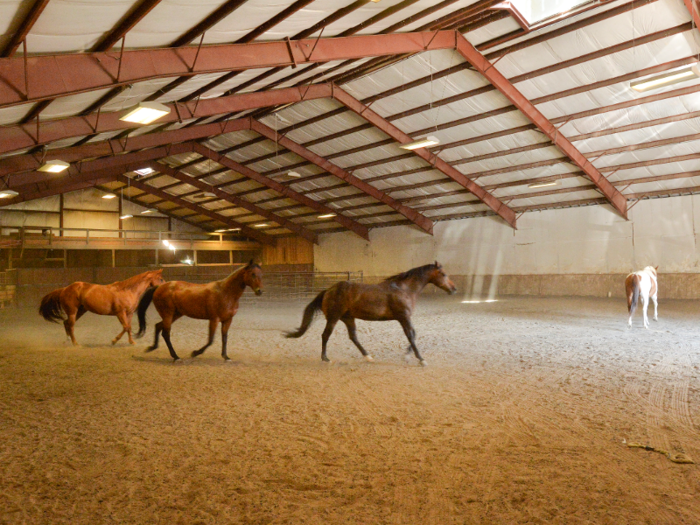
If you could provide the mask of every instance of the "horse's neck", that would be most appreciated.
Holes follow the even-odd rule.
[[[229,293],[234,295],[241,296],[244,290],[245,286],[243,279],[243,271],[239,270],[234,273],[228,277],[223,281],[223,288]]]
[[[150,281],[145,275],[143,279],[137,279],[132,282],[127,282],[131,280],[122,281],[120,288],[124,290],[133,291],[139,295],[144,292],[149,285]]]
[[[409,279],[404,281],[401,284],[404,288],[412,293],[417,294],[421,292],[425,287],[428,283],[429,280],[427,276],[422,276],[420,277],[413,277]]]

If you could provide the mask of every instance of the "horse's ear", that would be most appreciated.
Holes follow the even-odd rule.
[[[252,267],[254,264],[254,259],[251,258],[247,266],[250,267]]]
[[[655,269],[656,270],[658,271],[659,266],[656,266]]]
[[[441,264],[436,260],[435,259],[435,263],[434,263],[437,269],[438,269],[442,268]]]

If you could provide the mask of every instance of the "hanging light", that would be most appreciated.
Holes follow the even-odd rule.
[[[106,194],[101,197],[104,199],[111,199],[116,198],[116,195],[112,194]]]
[[[670,85],[695,79],[700,77],[700,63],[673,71],[641,80],[634,81],[630,83],[630,87],[636,91],[643,92],[654,89],[658,89]]]
[[[141,214],[145,214],[152,213],[158,210],[152,209],[147,209],[143,211],[142,210]]]
[[[413,150],[432,146],[437,145],[440,143],[439,139],[433,136],[428,136],[420,140],[403,144],[399,146],[402,149],[409,150]]]
[[[321,215],[316,218],[320,219],[326,219],[331,218],[336,216],[336,214],[334,213],[331,213],[327,214]]]
[[[135,173],[141,176],[144,176],[149,175],[155,172],[155,170],[149,167],[145,167],[143,168],[134,170]]]
[[[555,186],[560,184],[559,180],[554,180],[550,181],[546,181],[534,183],[528,185],[528,188],[540,188],[544,187]]]
[[[126,215],[121,215],[119,218],[122,220],[133,218],[133,215],[129,214],[124,214]]]
[[[261,228],[269,226],[270,225],[266,223],[262,223],[260,224],[252,225],[256,228]]]
[[[7,189],[3,190],[0,190],[0,199],[18,197],[19,193],[13,190]]]
[[[289,171],[287,174],[287,176],[294,178],[299,178],[302,176],[297,172],[293,171]]]
[[[65,170],[70,167],[70,164],[64,161],[58,160],[49,160],[40,167],[39,166],[38,171],[46,172],[51,173],[59,173]]]
[[[130,122],[142,124],[148,124],[170,113],[170,108],[163,104],[155,102],[141,102],[133,109],[125,115],[119,118],[120,120]]]

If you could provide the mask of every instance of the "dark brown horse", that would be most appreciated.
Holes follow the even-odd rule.
[[[369,362],[373,360],[357,339],[355,319],[375,321],[397,320],[401,325],[410,343],[408,354],[412,350],[423,366],[427,364],[420,354],[415,342],[415,331],[410,320],[416,301],[416,297],[429,282],[451,294],[456,293],[456,287],[437,261],[433,264],[412,269],[406,272],[393,276],[378,284],[372,285],[347,282],[339,282],[319,294],[305,309],[301,326],[298,330],[285,334],[290,338],[300,338],[309,328],[317,311],[322,310],[327,320],[325,329],[322,335],[322,360],[328,363],[327,350],[327,343],[334,328],[339,320],[347,326],[349,337]]]
[[[116,344],[123,334],[127,332],[130,345],[134,343],[131,332],[131,319],[140,297],[148,287],[155,287],[165,282],[162,277],[162,268],[140,274],[123,281],[105,285],[101,285],[83,282],[76,282],[66,287],[54,291],[43,297],[38,312],[48,321],[56,322],[63,320],[66,333],[74,345],[78,345],[74,333],[74,327],[77,320],[88,311],[96,314],[117,316],[123,328],[122,332],[113,339],[112,344]],[[63,319],[62,312],[66,314],[67,318]]]
[[[240,298],[247,285],[258,295],[262,295],[262,272],[260,267],[251,260],[246,266],[239,269],[224,280],[201,284],[196,284],[180,281],[168,282],[144,294],[138,306],[139,331],[136,337],[141,337],[146,331],[146,311],[152,300],[162,319],[156,326],[154,344],[146,349],[146,353],[157,349],[161,331],[174,362],[179,359],[171,343],[170,334],[172,324],[183,315],[192,318],[209,320],[209,341],[200,349],[192,352],[192,358],[200,355],[212,344],[217,326],[221,321],[222,345],[222,357],[228,361],[227,350],[227,334],[233,317],[237,312]]]

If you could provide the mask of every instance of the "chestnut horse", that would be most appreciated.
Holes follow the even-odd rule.
[[[326,318],[326,326],[322,336],[322,352],[321,357],[324,362],[329,362],[327,355],[327,343],[334,328],[339,320],[346,325],[350,339],[369,362],[374,360],[357,339],[355,319],[375,321],[397,320],[401,325],[410,343],[407,354],[413,351],[422,366],[427,364],[420,354],[415,342],[415,331],[410,320],[416,301],[416,297],[429,282],[451,294],[456,293],[456,287],[443,270],[441,265],[436,261],[435,263],[415,268],[400,274],[393,276],[378,284],[373,285],[347,282],[339,282],[319,294],[305,309],[301,326],[298,330],[285,334],[289,338],[300,338],[308,329],[317,311],[322,310]]]
[[[131,319],[140,297],[148,287],[155,287],[165,282],[162,277],[162,269],[150,271],[137,275],[126,280],[106,285],[101,285],[83,282],[76,282],[66,287],[54,291],[43,297],[38,311],[47,321],[56,322],[63,320],[66,333],[74,345],[78,345],[74,333],[74,327],[77,320],[88,311],[96,314],[117,316],[123,328],[122,332],[112,340],[112,344],[116,344],[124,333],[128,334],[129,343],[134,344],[131,332]],[[62,312],[66,314],[67,318],[63,319]]]
[[[262,294],[262,268],[251,260],[247,265],[237,270],[224,280],[201,284],[196,284],[180,281],[171,281],[147,292],[140,301],[138,308],[139,331],[136,337],[141,337],[146,331],[146,312],[152,300],[162,319],[156,326],[154,344],[146,349],[146,353],[158,349],[159,337],[161,331],[174,362],[179,359],[171,343],[170,334],[172,324],[183,315],[192,318],[209,320],[209,337],[207,343],[201,348],[192,352],[192,358],[200,355],[212,344],[217,326],[221,321],[222,347],[222,356],[226,361],[230,360],[227,354],[227,334],[233,318],[237,312],[240,298],[248,285],[258,296]]]
[[[640,296],[642,300],[644,327],[648,329],[649,325],[647,312],[650,296],[654,303],[654,320],[658,322],[657,306],[658,308],[657,297],[658,293],[657,278],[657,271],[658,267],[647,266],[643,270],[632,273],[627,276],[625,282],[629,316],[628,323],[628,328],[631,328],[632,322],[632,318],[635,312]]]

